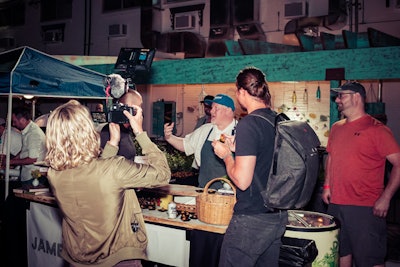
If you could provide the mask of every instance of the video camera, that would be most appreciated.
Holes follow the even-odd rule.
[[[137,111],[134,107],[130,107],[122,104],[120,103],[117,103],[113,104],[109,112],[108,111],[107,121],[120,124],[127,123],[129,122],[128,118],[123,114],[123,111],[126,110],[132,115],[135,116],[137,112]]]
[[[92,112],[92,117],[94,122],[98,123],[102,123],[111,122],[120,124],[129,123],[128,119],[123,113],[124,110],[127,110],[131,115],[135,116],[137,111],[136,109],[123,104],[118,102],[118,99],[122,97],[129,89],[129,78],[125,80],[123,77],[118,74],[111,74],[106,77],[105,81],[106,91],[106,95],[112,97],[113,101],[112,105],[108,108],[108,112]]]

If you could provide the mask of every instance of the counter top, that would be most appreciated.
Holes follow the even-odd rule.
[[[180,227],[191,230],[201,230],[216,233],[224,234],[226,230],[227,226],[215,225],[204,223],[196,219],[192,219],[189,221],[182,221],[179,217],[175,219],[169,219],[167,213],[155,210],[142,209],[143,217],[146,222],[151,223]],[[142,191],[148,191],[160,193],[161,195],[166,194],[181,196],[197,196],[202,193],[196,192],[196,190],[201,189],[192,186],[171,184],[166,186],[148,189],[142,189]],[[16,197],[24,198],[28,200],[46,204],[54,205],[56,206],[57,204],[54,196],[50,194],[35,195],[27,193],[14,193]]]
[[[154,223],[164,225],[168,225],[177,227],[181,227],[190,230],[201,230],[215,233],[224,234],[226,230],[227,226],[221,225],[216,225],[204,223],[197,219],[192,219],[189,221],[182,221],[179,217],[175,219],[169,219],[166,211],[162,212],[157,210],[153,210],[144,209],[142,212],[145,221],[150,223]]]
[[[48,204],[55,205],[57,205],[56,201],[54,196],[50,194],[46,194],[36,195],[28,193],[14,193],[15,196],[18,197],[26,199],[32,201]]]

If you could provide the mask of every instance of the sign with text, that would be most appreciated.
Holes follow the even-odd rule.
[[[46,266],[59,267],[68,266],[66,262],[62,259],[60,255],[62,248],[62,239],[61,232],[62,216],[60,210],[56,208],[32,202],[30,204],[30,210],[27,210],[27,240],[28,262],[28,267]]]

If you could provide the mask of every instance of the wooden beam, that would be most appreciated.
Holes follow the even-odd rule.
[[[267,74],[267,79],[272,82],[277,81],[312,81],[325,80],[326,69],[337,68],[345,68],[345,79],[353,79],[357,80],[370,79],[400,79],[400,46],[389,47],[354,49],[327,50],[308,52],[298,52],[278,54],[266,54],[258,55],[234,56],[177,60],[165,60],[153,62],[149,79],[147,84],[186,84],[229,83],[234,82],[236,76],[241,69],[248,66],[254,66],[259,68]],[[93,65],[84,67],[103,73],[108,74],[113,73],[113,69],[114,65]]]

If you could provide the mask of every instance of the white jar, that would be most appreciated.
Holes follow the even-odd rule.
[[[173,201],[168,204],[168,209],[167,214],[168,212],[168,218],[174,219],[178,217],[177,216],[176,203],[174,203]]]

